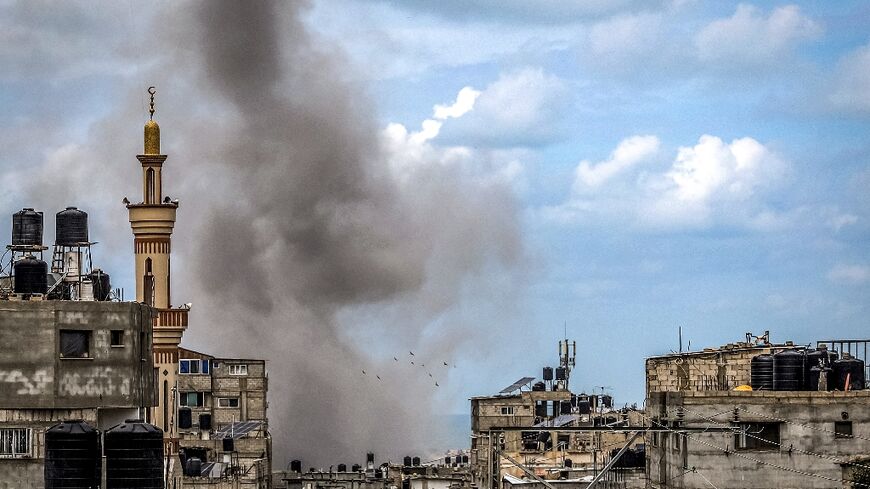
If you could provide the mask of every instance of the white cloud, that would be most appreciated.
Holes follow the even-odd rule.
[[[789,5],[776,8],[766,17],[757,7],[741,3],[731,17],[714,21],[702,29],[694,38],[698,56],[701,60],[718,63],[747,64],[757,64],[778,60],[789,54],[799,42],[816,38],[822,33],[823,29],[817,22],[803,14],[798,6]]]
[[[670,29],[671,22],[661,14],[653,13],[642,13],[630,15],[621,15],[593,24],[580,50],[580,58],[587,64],[608,73],[638,75],[638,68],[642,66],[643,78],[647,77],[651,69],[659,68],[670,70],[676,68],[677,60],[683,58],[682,51],[682,43],[674,41],[679,34]]]
[[[652,208],[652,216],[669,220],[685,220],[689,222],[703,222],[707,220],[717,204],[722,204],[722,212],[731,212],[743,202],[749,201],[759,189],[775,184],[784,173],[786,165],[778,156],[756,140],[748,137],[734,140],[729,145],[716,136],[703,135],[695,146],[679,148],[676,158],[671,168],[656,185],[656,190],[660,190],[656,204]],[[765,213],[760,213],[756,217],[765,219]]]
[[[457,118],[462,116],[473,109],[476,100],[480,96],[481,92],[467,86],[460,90],[454,103],[448,106],[442,105],[436,105],[434,108],[434,119],[444,120],[450,118]]]
[[[488,85],[477,97],[473,112],[445,128],[444,136],[453,143],[500,147],[533,146],[553,141],[558,135],[562,116],[570,107],[570,94],[564,81],[540,68],[527,67],[523,69],[502,74],[499,79]]]
[[[659,146],[659,139],[654,136],[635,136],[622,140],[607,160],[594,164],[587,160],[580,162],[575,171],[575,180],[573,188],[575,192],[581,192],[590,187],[597,187],[613,177],[648,159],[657,153]]]
[[[484,186],[511,186],[515,188],[523,187],[524,166],[522,160],[527,156],[523,150],[496,150],[474,149],[466,145],[437,144],[436,140],[440,135],[446,119],[462,119],[471,113],[481,92],[469,87],[465,87],[458,92],[455,102],[449,105],[434,105],[433,110],[433,118],[423,120],[418,131],[410,132],[403,124],[391,123],[381,133],[381,143],[388,155],[390,168],[398,183],[405,184],[419,169],[433,165],[452,167],[458,172],[469,177],[475,183]]]
[[[870,266],[860,265],[849,265],[841,264],[834,267],[828,274],[828,279],[835,283],[854,285],[859,285],[870,281]]]
[[[870,44],[863,46],[843,57],[838,64],[834,77],[831,91],[828,97],[831,104],[834,108],[850,112],[870,112]]]
[[[673,162],[665,169],[637,171],[637,163],[649,159],[658,152],[659,140],[653,136],[635,136],[622,141],[607,160],[594,165],[587,161],[581,162],[576,169],[571,196],[564,204],[544,209],[545,217],[564,222],[588,221],[600,218],[610,222],[614,219],[627,220],[640,227],[683,226],[706,226],[718,221],[755,230],[775,230],[787,225],[790,217],[767,209],[762,200],[763,193],[782,180],[787,168],[786,162],[764,145],[749,137],[737,139],[728,144],[716,136],[702,135],[696,145],[679,148]]]

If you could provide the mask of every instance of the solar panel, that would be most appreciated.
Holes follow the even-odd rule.
[[[577,420],[579,417],[578,415],[570,414],[563,414],[551,420],[547,420],[540,423],[534,425],[533,427],[561,427],[569,424]]]
[[[214,438],[218,439],[229,438],[239,438],[259,428],[263,422],[260,421],[249,421],[245,422],[235,422],[215,432]]]
[[[504,389],[499,392],[501,394],[510,393],[518,389],[522,386],[529,383],[534,380],[534,377],[523,377]]]

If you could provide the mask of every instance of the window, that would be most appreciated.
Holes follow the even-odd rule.
[[[852,421],[839,421],[834,423],[835,438],[853,438],[852,431]]]
[[[197,407],[202,407],[204,404],[204,397],[203,393],[199,392],[182,392],[179,397],[179,402],[180,406]]]
[[[239,408],[239,398],[218,398],[218,407],[225,408]]]
[[[179,360],[179,373],[184,374],[209,374],[209,360],[189,359]]]
[[[247,365],[241,364],[234,365],[229,365],[228,369],[229,375],[247,375],[248,373]]]
[[[0,458],[17,458],[30,456],[30,446],[31,430],[26,428],[2,428],[0,431]]]
[[[501,414],[504,415],[513,415],[514,413],[514,407],[512,406],[505,406],[501,407]]]
[[[780,423],[739,423],[736,427],[739,431],[735,436],[735,446],[738,449],[753,450],[763,450],[778,449],[780,442]]]
[[[115,347],[124,347],[124,330],[111,330],[110,346]]]
[[[60,333],[60,358],[89,358],[90,331],[72,330],[62,330]]]

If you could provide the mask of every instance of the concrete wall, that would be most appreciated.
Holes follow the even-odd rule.
[[[0,306],[0,408],[39,408],[136,407],[152,405],[154,397],[153,365],[150,353],[152,333],[152,308],[136,303],[65,301],[1,301]],[[84,330],[90,332],[89,358],[60,358],[59,349],[60,330]],[[124,346],[110,346],[111,330],[123,330]]]
[[[730,426],[730,422],[772,422],[771,418],[789,421],[780,425],[780,448],[764,450],[735,450],[735,435],[730,432],[690,433],[688,437],[669,432],[647,437],[647,461],[650,481],[658,486],[673,488],[709,488],[704,476],[718,487],[763,488],[836,488],[849,487],[840,481],[850,473],[840,462],[870,458],[870,391],[836,392],[733,392],[692,392],[652,395],[648,410],[657,422],[670,426],[679,421],[684,427]],[[844,420],[844,412],[852,422],[854,438],[837,438],[834,434],[834,422]],[[830,480],[792,472],[788,470],[817,474]],[[695,467],[696,471],[680,476],[685,467]],[[821,456],[805,454],[799,451],[814,452]],[[682,408],[682,422],[678,416],[678,408]],[[770,466],[777,465],[785,469]]]
[[[647,358],[646,363],[646,379],[647,397],[653,392],[729,390],[739,385],[750,384],[751,360],[754,356],[771,353],[771,346],[727,346],[720,349]],[[776,349],[783,349],[782,344]]]

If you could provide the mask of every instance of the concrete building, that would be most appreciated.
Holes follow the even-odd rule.
[[[615,409],[612,397],[608,395],[573,394],[568,387],[574,361],[573,352],[569,351],[568,340],[560,342],[560,368],[543,368],[543,380],[535,383],[533,378],[526,376],[496,395],[471,398],[471,475],[476,486],[489,489],[505,483],[507,477],[513,477],[514,485],[524,482],[544,484],[539,480],[562,480],[578,478],[596,474],[609,461],[612,451],[620,449],[628,443],[633,446],[642,445],[642,438],[633,437],[635,432],[610,430],[606,427],[640,427],[644,426],[642,413],[634,409]],[[625,487],[643,487],[636,484]]]
[[[184,487],[195,487],[195,484],[214,483],[224,481],[232,487],[268,487],[271,474],[271,437],[268,430],[267,401],[268,379],[264,360],[219,358],[180,347],[177,389],[179,402],[177,413],[180,452],[184,453],[185,458],[195,456],[204,464],[199,474],[188,474],[178,482],[184,482]]]
[[[129,418],[139,418],[154,404],[155,392],[151,347],[153,308],[142,304],[113,302],[32,300],[26,301],[1,300],[0,305],[0,488],[42,488],[45,453],[44,431],[49,427],[66,419],[81,419],[103,431]]]
[[[747,341],[698,352],[686,352],[648,358],[646,362],[647,414],[649,426],[663,430],[647,436],[647,462],[650,487],[685,488],[729,487],[754,488],[786,487],[791,488],[835,488],[852,487],[857,471],[870,469],[870,391],[766,390],[746,391],[744,386],[751,384],[752,357],[778,351],[803,349],[790,343],[772,344],[766,340],[753,342],[748,335]]]

